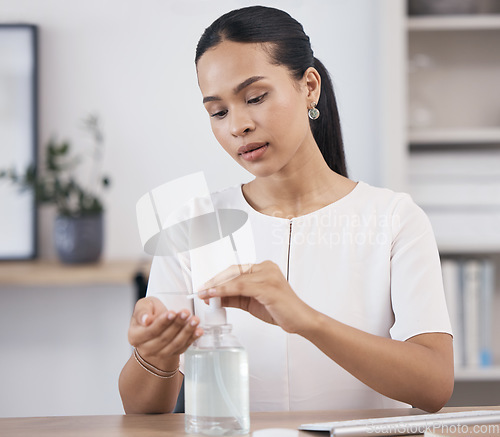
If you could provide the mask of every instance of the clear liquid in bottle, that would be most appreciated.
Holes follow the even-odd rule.
[[[205,328],[205,335],[196,341],[185,353],[185,428],[188,433],[211,435],[236,435],[249,433],[249,385],[247,353],[230,333],[230,325],[224,325]]]

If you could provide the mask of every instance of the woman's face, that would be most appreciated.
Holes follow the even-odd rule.
[[[317,148],[309,124],[307,112],[311,102],[317,100],[315,93],[319,95],[319,83],[315,91],[306,76],[299,81],[293,79],[286,67],[271,64],[269,55],[260,44],[239,43],[224,41],[212,49],[207,50],[198,61],[197,67],[199,84],[203,97],[204,105],[210,117],[212,130],[217,140],[231,157],[255,176],[265,177],[280,172],[292,171],[302,165],[305,156],[312,147]]]

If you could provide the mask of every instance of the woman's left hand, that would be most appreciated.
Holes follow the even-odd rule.
[[[198,294],[200,298],[206,300],[212,297],[221,297],[223,306],[243,309],[258,318],[266,322],[278,325],[288,332],[293,333],[298,333],[304,330],[313,320],[315,311],[297,296],[276,264],[270,261],[265,261],[261,263],[241,266],[235,264],[217,275],[206,283]]]

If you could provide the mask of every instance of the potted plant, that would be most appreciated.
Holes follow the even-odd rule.
[[[95,115],[89,115],[84,121],[83,125],[90,135],[92,140],[91,163],[88,187],[84,187],[77,178],[76,169],[85,161],[79,157],[73,155],[70,142],[66,140],[58,141],[54,137],[49,140],[46,146],[44,164],[39,172],[34,166],[30,166],[22,173],[18,173],[16,169],[0,170],[0,178],[8,179],[23,190],[32,189],[38,204],[51,204],[56,206],[57,214],[54,225],[54,241],[57,253],[61,261],[65,263],[76,263],[95,262],[100,258],[103,244],[103,217],[104,207],[100,197],[100,189],[108,187],[110,182],[108,177],[101,174],[101,162],[103,147],[103,136],[99,118]]]

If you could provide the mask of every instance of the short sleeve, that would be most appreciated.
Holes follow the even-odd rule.
[[[158,236],[155,247],[150,248],[154,256],[150,272],[147,290],[147,297],[154,296],[161,300],[164,305],[170,310],[178,311],[185,308],[192,310],[193,302],[187,299],[187,295],[192,293],[191,268],[189,253],[190,236],[189,231],[189,225],[190,211],[186,208],[181,211],[177,211],[177,215],[174,220],[176,223],[163,230]]]
[[[450,322],[445,299],[439,254],[434,234],[429,219],[421,208],[415,204],[409,195],[402,195],[395,206],[392,219],[393,233],[393,241],[391,251],[391,299],[395,320],[390,332],[392,338],[403,341],[416,335],[426,333],[439,332],[452,334]]]
[[[189,264],[185,258],[181,256],[176,257],[170,256],[154,256],[150,272],[147,290],[147,297],[153,296],[156,297],[170,310],[179,311],[182,309],[189,309],[192,313],[193,309],[193,301],[187,298],[188,294],[192,294],[192,286],[189,268]]]
[[[147,294],[148,297],[153,296],[159,299],[169,310],[173,310],[177,312],[183,309],[187,309],[193,313],[195,312],[193,300],[187,299],[188,294],[191,294],[191,284],[188,272],[189,267],[185,259],[181,256],[176,257],[168,256],[154,256],[152,264],[148,283]],[[184,354],[181,354],[179,368],[182,374],[184,372]]]

